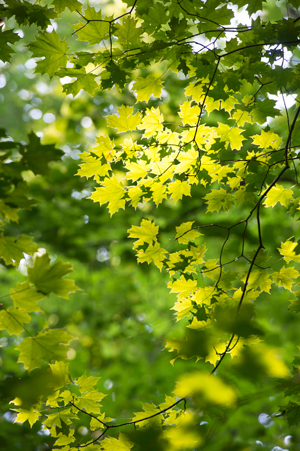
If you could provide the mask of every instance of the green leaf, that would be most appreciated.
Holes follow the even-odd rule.
[[[118,44],[122,46],[125,49],[127,49],[141,45],[140,44],[140,37],[143,32],[143,27],[137,27],[137,22],[134,18],[130,16],[125,16],[121,24],[116,25],[117,29],[114,34],[118,37]]]
[[[13,32],[13,30],[5,30],[7,31],[2,31],[2,33],[0,33],[0,58],[4,63],[10,61],[11,57],[15,52],[15,50],[8,44],[13,44],[20,39],[19,35],[18,34]]]
[[[103,19],[102,16],[101,11],[97,12],[94,7],[88,6],[84,13],[83,13],[86,20],[82,19],[83,21],[77,24],[72,26],[80,41],[87,41],[89,46],[91,45],[100,44],[104,40],[109,38],[109,27],[108,18]]]
[[[54,7],[58,14],[60,14],[66,9],[64,8],[68,8],[70,12],[76,11],[77,10],[81,11],[82,5],[78,0],[52,0],[52,3]]]
[[[19,150],[23,157],[22,162],[26,169],[30,170],[36,174],[48,175],[50,170],[49,165],[50,162],[60,160],[63,154],[61,150],[55,148],[53,144],[42,145],[41,140],[35,133],[31,132],[28,136],[29,143],[25,145],[21,145]]]
[[[82,393],[92,391],[94,390],[94,387],[100,379],[100,377],[93,377],[91,376],[89,377],[85,374],[78,378],[78,379],[76,383],[79,387],[80,392]]]
[[[175,237],[178,241],[178,243],[184,244],[188,244],[189,241],[193,241],[198,237],[202,235],[201,233],[196,230],[192,230],[192,226],[194,222],[195,221],[190,221],[192,222],[187,222],[182,224],[178,227],[176,227],[176,232],[177,232]]]
[[[159,408],[153,404],[147,403],[142,403],[143,412],[141,412],[135,413],[135,415],[132,420],[132,421],[136,422],[137,426],[140,427],[144,426],[150,423],[153,424],[160,425],[161,423],[161,417],[158,415],[153,418],[142,421],[141,420],[156,414],[159,412]]]
[[[33,57],[42,58],[44,59],[38,61],[36,71],[42,74],[48,74],[51,79],[56,74],[60,67],[65,66],[68,59],[66,54],[69,49],[65,38],[62,42],[57,33],[54,30],[50,33],[39,34],[36,41],[29,43],[29,50],[33,53]]]
[[[24,257],[24,253],[31,254],[37,251],[37,245],[34,243],[32,243],[32,237],[27,236],[22,234],[19,238],[7,237],[4,236],[0,237],[0,257],[4,259],[6,265],[11,264],[15,266],[19,264],[21,259]]]
[[[46,296],[42,293],[37,291],[35,287],[31,285],[29,281],[26,282],[18,284],[15,288],[10,290],[10,297],[13,299],[15,307],[26,311],[27,312],[31,312],[36,311],[42,312],[41,307],[36,303]]]
[[[24,330],[23,323],[30,323],[31,319],[30,315],[26,312],[15,307],[10,307],[5,310],[0,310],[0,330],[6,330],[10,335],[13,334],[20,335]]]
[[[161,95],[162,85],[163,81],[158,78],[152,75],[149,75],[145,78],[138,78],[134,85],[133,89],[137,92],[137,100],[140,101],[144,101],[148,102],[149,99],[151,95],[155,96],[159,98]]]
[[[73,280],[63,279],[63,277],[73,271],[73,267],[68,263],[63,263],[59,261],[50,266],[50,258],[47,253],[36,257],[33,268],[28,268],[28,273],[29,281],[34,284],[38,292],[40,292],[46,296],[53,293],[60,297],[67,299],[69,294],[74,292],[78,289]]]
[[[106,395],[99,392],[95,390],[92,390],[88,392],[83,392],[76,405],[81,409],[84,409],[86,412],[91,413],[99,414],[101,405],[100,402]]]
[[[102,441],[101,446],[102,446],[104,451],[130,451],[134,444],[130,442],[124,434],[120,433],[119,434],[119,439],[111,437],[110,438],[106,438]]]
[[[18,362],[23,362],[26,370],[30,371],[41,366],[43,360],[49,363],[53,360],[57,360],[62,361],[66,359],[68,349],[67,346],[73,337],[62,329],[55,329],[51,330],[44,330],[40,332],[34,337],[26,337],[23,342],[19,344],[16,348],[20,353]]]
[[[220,190],[213,190],[203,198],[207,200],[207,211],[215,211],[219,212],[221,208],[228,212],[233,202],[233,198],[232,194],[228,193],[222,188],[218,189]]]
[[[284,409],[286,413],[285,413],[289,426],[298,426],[300,421],[300,405],[294,402],[290,401],[289,402],[287,406],[284,406],[283,411]]]
[[[21,25],[29,25],[35,24],[42,28],[46,28],[46,26],[51,24],[50,20],[56,18],[57,15],[53,8],[46,8],[38,4],[37,3],[33,4],[28,1],[24,0],[22,2],[18,0],[10,0],[6,2],[8,7],[3,7],[3,14],[7,17],[15,16],[17,23]]]

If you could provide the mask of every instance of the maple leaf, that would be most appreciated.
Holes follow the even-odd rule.
[[[162,424],[161,423],[161,419],[159,415],[155,416],[153,419],[149,419],[142,421],[144,418],[151,417],[151,416],[156,414],[159,412],[158,407],[153,404],[147,403],[142,403],[143,412],[141,412],[135,413],[135,415],[132,420],[133,422],[137,422],[136,424],[140,427],[144,426],[149,423],[150,420],[151,424],[153,422],[158,425]]]
[[[265,206],[268,207],[272,206],[273,208],[279,201],[279,203],[287,208],[293,198],[293,192],[290,188],[285,189],[282,185],[276,184],[276,185],[272,187],[268,194],[264,203]]]
[[[125,16],[121,24],[117,24],[117,29],[115,33],[118,38],[118,43],[122,48],[127,49],[131,48],[140,44],[140,38],[143,31],[143,27],[137,27],[138,22],[131,16]]]
[[[171,289],[171,293],[178,293],[178,298],[181,299],[191,294],[195,291],[197,284],[198,283],[194,280],[185,278],[184,275],[181,275],[180,279],[168,283],[168,287]]]
[[[203,88],[203,84],[201,83],[191,82],[185,89],[185,95],[187,96],[191,96],[193,101],[194,101],[197,103],[199,103],[201,101],[205,94],[205,90]]]
[[[107,437],[102,441],[101,446],[102,446],[104,451],[130,451],[134,444],[129,441],[126,436],[121,433],[119,433],[119,437],[118,439],[113,437]]]
[[[296,255],[295,251],[293,250],[297,247],[298,243],[293,242],[289,239],[287,241],[283,243],[282,241],[281,246],[282,247],[278,248],[278,249],[281,255],[283,255],[284,260],[288,263],[292,260],[296,262],[300,262],[300,255]]]
[[[218,189],[220,190],[213,190],[203,198],[207,200],[207,211],[215,211],[219,212],[219,211],[222,207],[227,212],[230,208],[233,202],[233,196],[229,193],[228,193],[222,188]]]
[[[138,78],[134,84],[134,88],[133,88],[137,93],[137,101],[144,101],[148,102],[149,99],[151,95],[156,96],[154,97],[159,97],[161,96],[162,84],[162,80],[152,75],[149,75],[145,78]]]
[[[174,173],[181,174],[190,171],[191,167],[196,165],[199,157],[199,154],[197,150],[192,147],[193,148],[191,148],[184,152],[180,152],[180,153],[177,158],[179,164],[176,165]]]
[[[85,409],[86,412],[91,413],[96,413],[96,414],[100,413],[100,409],[101,405],[100,402],[106,395],[99,392],[95,390],[93,390],[86,392],[86,391],[82,393],[80,398],[77,402],[78,407],[81,409]]]
[[[279,272],[274,272],[272,275],[273,280],[278,286],[282,286],[290,291],[292,291],[292,286],[294,282],[293,279],[299,278],[300,274],[300,273],[292,267],[287,267],[283,266],[280,270]]]
[[[143,129],[145,130],[144,135],[146,137],[152,136],[155,132],[158,132],[163,130],[163,126],[162,124],[163,120],[163,116],[160,112],[159,108],[153,108],[152,106],[151,110],[147,109],[146,108],[146,113],[142,120],[141,124],[136,127],[139,129]]]
[[[130,180],[135,181],[146,176],[148,172],[150,167],[148,163],[147,164],[145,160],[140,160],[137,162],[127,162],[125,167],[128,171],[128,173],[126,173],[126,178]]]
[[[279,149],[280,146],[282,141],[282,138],[272,131],[267,131],[262,130],[260,135],[254,135],[252,136],[253,142],[253,144],[257,145],[261,148],[267,149],[270,148],[275,149]]]
[[[240,150],[242,146],[242,142],[246,139],[244,137],[241,133],[245,130],[235,127],[230,127],[230,126],[226,124],[218,123],[218,127],[217,131],[220,137],[221,141],[228,143],[229,143],[232,149]]]
[[[64,8],[68,8],[70,12],[72,12],[78,10],[80,11],[82,7],[82,3],[81,3],[77,0],[52,0],[52,5],[53,3],[54,7],[58,14],[60,14],[66,9]]]
[[[59,261],[50,266],[50,258],[48,254],[43,254],[45,255],[35,257],[34,267],[28,269],[28,273],[29,281],[35,285],[37,291],[47,296],[51,293],[53,293],[60,297],[67,299],[69,294],[74,292],[78,289],[73,280],[63,279],[63,277],[73,271],[72,265]]]
[[[104,40],[109,38],[109,24],[108,22],[109,18],[105,18],[106,22],[102,17],[101,11],[97,12],[92,6],[88,6],[84,13],[84,21],[72,26],[80,41],[87,41],[89,46],[99,44]]]
[[[161,183],[156,182],[150,189],[151,189],[152,195],[153,200],[157,207],[164,199],[168,198],[167,197],[167,190],[166,186]]]
[[[156,235],[158,234],[159,227],[154,225],[156,224],[155,223],[151,221],[144,219],[141,222],[140,226],[131,226],[133,227],[127,231],[131,234],[129,234],[129,238],[134,238],[139,239],[135,242],[134,246],[134,250],[135,249],[145,243],[151,244],[157,241]]]
[[[7,265],[11,264],[14,265],[19,265],[20,261],[24,256],[24,252],[30,254],[37,251],[37,245],[34,243],[32,243],[32,237],[27,236],[23,235],[18,238],[8,237],[4,236],[0,237],[0,255],[4,260]]]
[[[13,334],[20,335],[24,330],[23,323],[30,323],[31,319],[30,315],[25,311],[15,307],[10,307],[5,310],[0,310],[0,330],[6,330],[10,335]]]
[[[63,77],[65,73],[67,77],[75,77],[78,79],[71,83],[67,83],[63,85],[63,91],[67,94],[71,94],[75,97],[81,89],[88,93],[88,94],[92,96],[94,92],[98,87],[98,83],[95,81],[96,75],[91,73],[87,73],[83,67],[79,69],[74,69],[71,71],[67,70],[63,71],[59,71],[58,75]]]
[[[36,303],[46,296],[42,293],[37,291],[35,287],[31,285],[29,281],[26,282],[18,284],[15,288],[10,290],[10,296],[14,302],[14,306],[27,312],[38,311],[42,312],[40,306]]]
[[[180,200],[181,200],[183,196],[191,196],[191,188],[190,184],[186,181],[180,182],[182,181],[176,180],[175,181],[168,184],[168,192],[170,196],[174,201],[176,203]]]
[[[109,127],[117,129],[119,133],[126,132],[132,130],[136,130],[137,126],[141,123],[142,115],[140,112],[133,114],[133,107],[122,105],[118,110],[118,115],[112,115],[106,117]]]
[[[195,221],[192,221],[181,224],[179,227],[176,227],[176,232],[177,232],[175,237],[178,241],[178,243],[184,244],[188,244],[189,241],[193,241],[202,234],[196,230],[192,230],[192,226],[194,222]]]
[[[159,243],[155,242],[153,246],[151,243],[145,251],[141,250],[137,253],[138,261],[139,263],[146,262],[149,264],[152,262],[161,270],[163,266],[163,262],[165,259],[165,255],[167,252],[165,249],[161,248]]]
[[[91,194],[90,199],[94,200],[94,202],[98,202],[102,205],[108,202],[108,208],[111,216],[117,211],[121,208],[121,210],[125,208],[124,190],[123,185],[119,181],[114,175],[110,178],[106,177],[102,183],[102,187],[97,189]]]
[[[42,74],[48,74],[50,78],[54,76],[60,67],[65,66],[67,62],[67,52],[69,48],[65,39],[62,41],[56,32],[52,31],[51,33],[39,34],[35,41],[30,43],[29,46],[30,51],[33,53],[33,57],[44,58],[37,62],[37,66],[36,71]]]
[[[2,31],[2,33],[0,33],[0,58],[5,64],[5,62],[9,62],[11,57],[15,52],[15,50],[8,43],[13,44],[20,39],[20,38],[17,33],[14,33],[13,30],[5,30],[7,31]]]
[[[26,337],[16,348],[20,353],[18,362],[23,362],[25,367],[28,371],[32,371],[34,368],[38,368],[42,365],[42,360],[49,362],[52,360],[65,360],[68,349],[66,346],[73,337],[62,329],[54,329],[52,330],[44,330],[40,332],[34,337]]]
[[[184,124],[188,124],[193,126],[197,124],[199,113],[200,115],[200,110],[199,106],[194,105],[192,107],[191,102],[187,101],[180,106],[180,111],[179,115],[182,119],[182,123]]]
[[[85,373],[80,377],[78,378],[76,383],[79,387],[79,389],[81,393],[88,392],[94,390],[94,387],[100,379],[100,377],[94,377],[92,376],[88,377]]]
[[[31,427],[36,423],[35,422],[39,420],[40,415],[39,411],[34,409],[34,408],[29,409],[31,410],[22,409],[18,409],[18,414],[16,417],[15,422],[22,423],[28,421]]]
[[[272,281],[269,274],[267,272],[254,269],[251,273],[248,281],[248,285],[247,287],[249,290],[253,288],[257,289],[259,286],[261,291],[270,292],[271,284],[272,286]],[[246,280],[245,276],[242,280],[244,281]]]

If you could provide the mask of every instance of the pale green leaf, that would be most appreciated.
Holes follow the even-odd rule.
[[[33,252],[37,251],[37,245],[34,243],[32,243],[32,237],[27,236],[22,234],[19,238],[7,237],[4,236],[0,237],[0,257],[4,259],[6,265],[12,264],[13,265],[19,265],[20,261],[24,256],[24,251],[28,254],[32,254]]]
[[[10,307],[5,310],[4,309],[0,311],[0,330],[7,330],[8,334],[13,334],[20,335],[24,330],[23,324],[31,322],[31,316],[26,312],[18,308]]]
[[[40,332],[34,337],[26,337],[23,342],[19,344],[16,348],[20,353],[18,362],[23,362],[26,370],[30,371],[41,366],[43,360],[47,362],[51,362],[51,360],[65,360],[68,349],[67,345],[72,338],[73,337],[62,329],[55,329],[51,330],[44,330]]]
[[[178,243],[184,244],[188,244],[189,241],[193,241],[202,234],[196,230],[192,230],[192,228],[194,221],[190,221],[182,224],[178,227],[176,227],[176,232],[177,232],[175,237],[178,241]]]
[[[33,53],[33,57],[44,58],[37,62],[37,66],[36,71],[42,74],[48,74],[50,78],[54,76],[60,67],[64,67],[67,62],[67,53],[69,49],[65,38],[63,42],[54,30],[50,33],[39,34],[35,41],[30,43],[29,48],[32,53]]]
[[[28,273],[29,281],[34,284],[37,290],[46,296],[53,293],[60,297],[67,299],[69,294],[74,292],[78,289],[73,280],[63,279],[63,277],[73,271],[73,267],[68,263],[63,263],[59,261],[50,266],[50,258],[48,254],[44,254],[44,255],[36,257],[33,268],[28,268]]]
[[[162,84],[162,80],[159,78],[152,75],[148,75],[147,77],[139,78],[137,80],[134,84],[133,90],[137,92],[137,101],[144,101],[148,102],[149,99],[151,95],[152,95],[159,98],[161,96]]]
[[[14,288],[10,290],[10,296],[14,302],[14,306],[29,312],[37,311],[42,312],[41,307],[36,303],[45,297],[45,295],[37,290],[29,281],[25,281],[27,282],[20,283]]]

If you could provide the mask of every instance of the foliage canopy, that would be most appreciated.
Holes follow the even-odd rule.
[[[4,350],[13,362],[1,381],[17,423],[27,423],[42,435],[47,431],[50,446],[65,451],[79,449],[117,451],[141,450],[256,449],[262,445],[275,449],[299,448],[299,332],[298,315],[300,311],[298,226],[300,201],[298,178],[300,137],[299,1],[244,1],[194,0],[103,2],[82,3],[77,0],[28,1],[6,0],[0,6],[5,26],[0,34],[1,58],[6,71],[12,70],[19,51],[30,52],[35,67],[31,78],[42,80],[41,90],[53,85],[64,103],[49,135],[37,132],[13,140],[6,130],[0,130],[1,218],[0,253],[3,267],[23,268],[27,280],[16,275],[17,283],[3,299],[0,314],[0,328],[11,345]],[[83,296],[85,288],[75,274],[76,282],[67,278],[74,266],[53,257],[56,251],[76,265],[90,264],[86,248],[88,238],[70,217],[65,235],[47,236],[37,218],[44,211],[44,220],[55,223],[64,210],[73,214],[73,205],[64,199],[64,181],[82,188],[72,193],[84,206],[74,208],[74,219],[82,207],[94,217],[107,241],[114,244],[127,233],[138,263],[151,265],[141,270],[123,256],[130,252],[127,238],[122,250],[115,246],[115,266],[122,256],[122,283],[127,288],[129,272],[136,281],[145,270],[144,284],[157,271],[156,280],[167,281],[176,323],[174,330],[164,329],[162,340],[173,367],[158,366],[157,373],[173,374],[142,398],[146,383],[144,378],[126,393],[126,409],[105,401],[105,388],[100,387],[98,360],[72,362],[75,337],[83,348],[87,342],[77,324],[83,320],[76,315],[55,327],[46,298],[54,304],[56,317],[66,305],[52,299]],[[84,145],[84,136],[71,135],[72,120],[91,124],[75,99],[96,100],[101,112],[97,134]],[[115,358],[119,352],[110,343],[126,323],[117,312],[103,322],[103,358]],[[69,141],[81,143],[80,162],[74,180],[66,155]],[[142,406],[132,413],[130,399],[136,388]],[[150,292],[150,305],[157,309],[157,319],[170,305],[167,300],[157,308]],[[74,309],[88,309],[88,300],[78,297]],[[107,249],[101,247],[97,258],[100,263],[109,259]],[[24,49],[19,28],[32,35]],[[103,279],[116,277],[113,266],[103,272]],[[86,269],[87,285],[94,285],[96,278]],[[111,220],[103,210],[99,220],[99,205],[107,207]],[[71,20],[73,32],[65,30],[67,20]],[[135,372],[140,360],[135,359],[130,372]],[[54,212],[53,202],[57,202],[60,213]],[[98,334],[99,324],[95,323],[91,326]],[[123,373],[121,361],[115,372]],[[49,246],[50,251],[41,250],[41,244]]]

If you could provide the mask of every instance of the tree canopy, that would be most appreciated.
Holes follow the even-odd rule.
[[[299,449],[300,396],[299,369],[300,255],[299,244],[300,52],[300,1],[186,0],[155,1],[0,0],[0,64],[0,174],[1,340],[0,375],[1,384],[0,437],[4,449],[76,451],[203,450]]]

